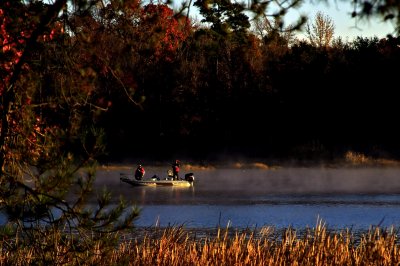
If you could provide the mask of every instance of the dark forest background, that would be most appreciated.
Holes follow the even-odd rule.
[[[317,19],[309,18],[309,38],[301,40],[295,37],[300,25],[306,21],[300,19],[299,24],[284,27],[278,17],[259,16],[256,23],[243,13],[244,7],[229,1],[195,2],[204,18],[201,22],[192,21],[184,12],[174,11],[165,4],[142,4],[135,1],[109,1],[70,15],[60,16],[55,28],[36,45],[36,52],[29,54],[30,71],[40,78],[40,90],[28,96],[34,102],[42,102],[60,88],[79,85],[90,103],[81,112],[90,123],[105,130],[105,155],[100,160],[117,160],[128,157],[158,159],[180,157],[203,160],[234,156],[276,158],[332,159],[349,150],[355,150],[374,156],[398,157],[400,153],[399,131],[398,74],[400,67],[400,38],[389,35],[384,39],[359,37],[349,42],[333,35],[334,29],[319,24]],[[335,23],[326,16],[319,19],[331,26]],[[47,111],[36,109],[40,115]],[[57,111],[54,119],[62,114]]]
[[[175,156],[196,159],[219,159],[229,156],[312,159],[332,159],[349,150],[355,150],[379,157],[385,156],[394,157],[399,156],[399,114],[397,73],[400,68],[400,39],[392,36],[383,39],[358,37],[351,41],[344,41],[338,36],[322,44],[309,39],[298,40],[290,27],[283,29],[268,27],[251,28],[248,20],[234,13],[227,13],[232,19],[223,20],[206,12],[206,23],[194,24],[184,16],[172,15],[172,11],[165,5],[148,5],[144,9],[154,8],[136,27],[128,27],[124,19],[114,24],[107,24],[89,14],[81,23],[92,23],[81,30],[90,29],[90,38],[101,44],[102,50],[94,57],[113,57],[112,67],[118,67],[122,78],[120,83],[111,72],[102,76],[99,85],[99,97],[106,94],[111,102],[107,112],[102,113],[97,122],[106,130],[108,158],[115,159],[130,157],[160,159]],[[131,102],[120,92],[129,89]],[[89,60],[88,64],[97,72],[96,63]],[[170,12],[166,19],[162,12]]]

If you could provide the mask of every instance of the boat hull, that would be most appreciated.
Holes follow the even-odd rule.
[[[141,186],[162,187],[171,187],[169,186],[178,187],[189,187],[193,185],[193,182],[191,182],[184,180],[171,180],[167,179],[163,180],[159,180],[155,179],[155,180],[151,179],[145,180],[137,180],[129,177],[129,176],[121,174],[120,179],[121,181],[129,184],[133,186]]]

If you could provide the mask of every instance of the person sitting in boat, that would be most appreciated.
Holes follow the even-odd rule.
[[[143,166],[139,164],[135,172],[135,178],[136,180],[140,180],[144,177],[145,171],[146,170],[142,167]]]
[[[176,160],[172,165],[173,179],[175,180],[179,180],[180,163],[180,161],[178,160]]]

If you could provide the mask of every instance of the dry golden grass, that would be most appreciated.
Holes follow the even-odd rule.
[[[246,163],[237,162],[232,165],[233,168],[242,169],[259,169],[268,170],[276,168],[277,167],[272,167],[266,164],[261,162],[258,162]]]
[[[101,170],[108,171],[120,171],[124,170],[125,171],[135,169],[136,165],[132,164],[133,165],[102,165],[98,168]],[[203,165],[186,163],[182,165],[183,170],[188,171],[200,171],[211,170],[215,169],[215,167],[210,165]],[[159,164],[155,163],[154,164],[153,166],[157,166]]]
[[[184,164],[183,167],[184,170],[187,171],[197,171],[214,170],[215,168],[216,167],[209,165],[204,165],[188,164]]]
[[[98,168],[101,170],[109,171],[113,171],[120,170],[118,171],[125,170],[132,170],[135,165],[102,165]]]
[[[346,163],[348,163],[352,165],[372,165],[391,166],[399,166],[400,162],[395,160],[380,158],[375,159],[365,155],[362,153],[352,151],[348,151],[347,153],[346,151],[344,158]]]
[[[329,233],[323,223],[318,223],[317,227],[302,236],[297,235],[295,230],[287,229],[280,238],[269,238],[271,228],[263,229],[267,231],[267,235],[256,236],[254,232],[237,233],[229,236],[227,230],[219,230],[216,236],[212,238],[192,239],[180,228],[169,229],[159,238],[146,238],[140,242],[125,242],[120,245],[119,250],[111,260],[118,264],[121,258],[130,257],[129,265],[144,265],[148,264],[157,265],[398,265],[400,261],[399,246],[397,242],[397,234],[392,230],[385,231],[377,228],[370,230],[367,234],[360,236],[358,240],[348,231],[337,233]]]
[[[264,227],[258,232],[254,231],[234,232],[220,228],[214,236],[198,237],[180,227],[175,227],[159,230],[157,234],[146,234],[140,237],[131,239],[122,239],[114,249],[106,252],[99,246],[93,245],[93,252],[80,253],[66,252],[67,245],[54,251],[58,254],[56,264],[73,265],[202,265],[400,265],[400,252],[397,232],[393,229],[384,230],[379,228],[375,228],[360,236],[355,237],[349,230],[340,232],[329,232],[322,222],[318,222],[315,228],[308,230],[300,235],[294,229],[287,229],[279,236],[273,236],[273,227]],[[42,264],[36,260],[44,254],[37,254],[33,248],[27,247],[10,251],[4,241],[0,246],[0,265],[29,265],[33,262]]]
[[[361,153],[351,151],[347,151],[345,155],[345,161],[352,164],[363,164],[372,163],[373,161],[372,159],[368,157]]]

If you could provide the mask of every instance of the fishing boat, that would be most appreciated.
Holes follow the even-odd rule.
[[[168,176],[167,178],[161,179],[159,177],[155,176],[151,177],[153,178],[144,179],[140,179],[140,180],[133,178],[135,177],[131,174],[120,173],[120,179],[121,181],[129,184],[135,186],[150,186],[154,187],[159,186],[165,186],[184,187],[188,187],[193,186],[194,181],[194,177],[193,173],[191,173],[185,174],[185,179],[183,179],[177,180],[172,178],[174,177]]]

